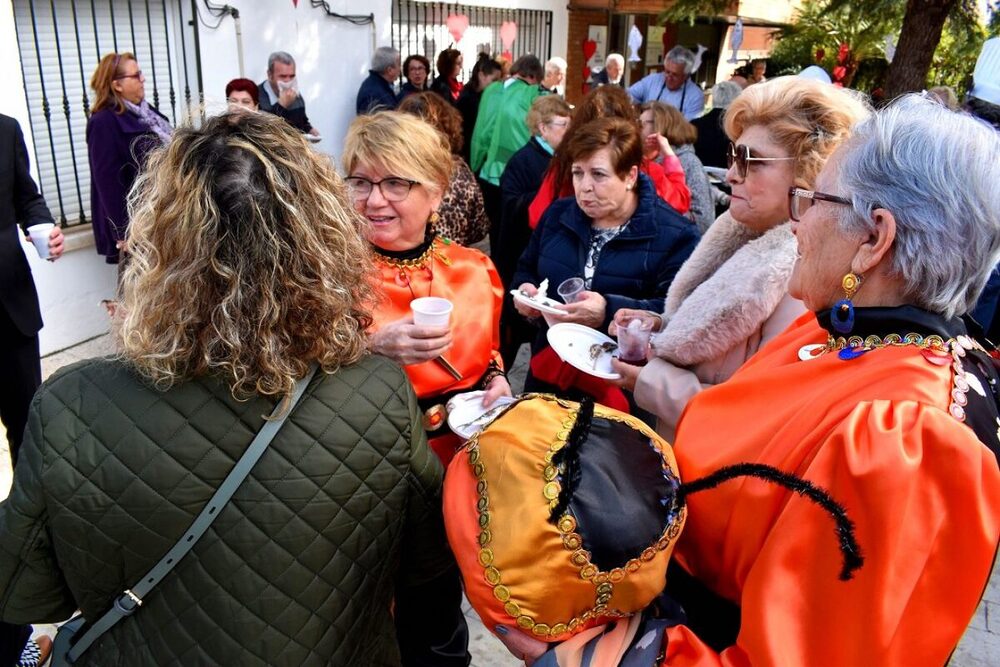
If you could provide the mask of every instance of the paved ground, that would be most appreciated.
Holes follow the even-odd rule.
[[[1000,667],[1000,573],[1000,567],[997,567],[985,593],[983,601],[950,663],[954,667]],[[483,625],[474,611],[466,603],[464,608],[470,627],[472,661],[473,667],[516,667],[523,664],[511,656],[502,645]],[[112,353],[112,346],[108,336],[103,336],[42,359],[43,377],[47,377],[60,367],[80,360]],[[0,498],[6,497],[10,484],[11,472],[4,434],[0,424]],[[513,388],[516,393],[523,385],[527,356],[525,347],[510,373]],[[43,632],[54,634],[54,626],[36,626],[36,633]]]

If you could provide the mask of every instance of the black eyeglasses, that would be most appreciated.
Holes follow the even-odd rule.
[[[374,187],[378,187],[384,199],[391,202],[397,202],[405,200],[413,186],[420,182],[397,177],[390,177],[377,181],[373,181],[364,177],[352,176],[346,178],[345,182],[353,199],[368,199]]]
[[[118,80],[122,79],[131,78],[139,79],[143,78],[143,72],[140,70],[133,74],[128,74],[118,75],[114,77],[114,80]]]
[[[853,206],[853,202],[845,198],[829,194],[792,187],[789,190],[789,212],[791,220],[798,222],[808,209],[812,206],[815,201],[825,201],[841,205],[849,206]]]
[[[751,162],[765,162],[794,160],[794,157],[752,157],[750,153],[750,148],[745,145],[737,145],[731,142],[730,143],[727,150],[727,164],[728,168],[732,168],[735,163],[740,179],[746,179]]]

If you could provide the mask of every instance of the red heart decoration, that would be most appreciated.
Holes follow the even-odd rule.
[[[511,21],[505,21],[501,24],[500,31],[500,36],[502,45],[505,50],[509,50],[517,36],[518,31],[516,22]]]
[[[298,2],[298,0],[292,0],[293,2],[294,7],[297,8]]]
[[[513,62],[513,56],[511,50],[507,49],[502,52],[501,55],[508,62]]]
[[[588,62],[596,52],[597,44],[594,40],[587,39],[583,41],[583,47],[584,61]]]
[[[459,42],[469,26],[469,20],[467,16],[463,14],[452,14],[447,17],[446,24],[448,30],[455,42]]]
[[[842,66],[834,67],[832,71],[834,80],[839,82],[843,80],[846,75],[847,71],[846,67]]]

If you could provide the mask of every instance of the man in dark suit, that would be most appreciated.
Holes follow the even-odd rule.
[[[0,114],[0,377],[0,417],[5,427],[12,460],[16,462],[31,399],[41,380],[38,332],[43,325],[36,291],[27,259],[22,248],[20,227],[25,232],[32,225],[53,222],[53,218],[30,175],[28,156],[21,129],[15,119]],[[63,235],[59,227],[53,227],[49,240],[50,260],[58,258],[63,252]]]

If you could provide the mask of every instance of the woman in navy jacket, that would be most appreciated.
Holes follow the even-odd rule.
[[[144,95],[144,77],[134,56],[126,53],[104,55],[92,77],[90,84],[96,95],[86,132],[91,176],[91,205],[96,248],[108,263],[117,264],[128,225],[127,196],[150,151],[168,141],[172,130],[168,120],[146,101]]]
[[[605,332],[615,312],[621,308],[640,308],[658,312],[671,281],[700,239],[696,227],[665,204],[656,194],[650,180],[638,170],[643,155],[637,123],[619,118],[604,118],[587,123],[570,141],[568,150],[571,157],[575,196],[555,201],[543,216],[518,264],[513,284],[531,296],[541,281],[548,278],[551,298],[560,282],[572,277],[584,277],[585,289],[574,303],[564,305],[565,315],[549,316],[549,322],[573,322]],[[570,378],[547,345],[544,325],[532,345],[533,358],[525,389],[531,391],[565,391],[571,386],[586,393],[604,392],[603,385],[590,383],[579,377]],[[530,319],[541,313],[517,303],[517,310]]]

